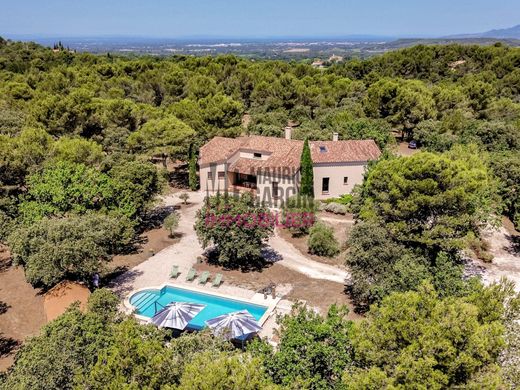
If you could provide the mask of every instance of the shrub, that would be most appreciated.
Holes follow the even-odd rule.
[[[170,234],[170,237],[173,237],[174,233],[174,231],[178,228],[180,219],[180,214],[174,211],[165,218],[163,225],[165,229],[169,230]]]
[[[334,232],[331,227],[319,222],[310,228],[309,235],[308,244],[309,252],[316,255],[330,257],[337,255],[340,251],[338,242],[334,236]]]
[[[516,229],[520,231],[520,157],[518,152],[507,152],[505,153],[495,153],[490,160],[491,166],[495,175],[499,180],[499,193],[504,202],[504,214],[509,217],[514,224]]]
[[[14,197],[0,197],[0,241],[5,241],[15,228],[16,226],[16,219],[18,212],[16,201]]]
[[[345,215],[348,211],[348,210],[347,206],[337,203],[333,202],[325,205],[324,210],[328,212],[333,212],[331,213]]]
[[[445,388],[488,389],[511,388],[502,384],[497,359],[503,346],[504,328],[500,319],[504,310],[518,304],[514,294],[505,292],[510,286],[493,285],[486,288],[481,285],[474,288],[475,293],[465,297],[442,298],[429,282],[423,282],[416,291],[394,293],[383,300],[381,304],[372,306],[365,320],[354,323],[350,338],[355,354],[356,363],[347,368],[343,379],[346,389],[387,389],[406,388],[441,389]]]
[[[351,337],[352,321],[347,319],[348,311],[347,307],[332,305],[325,316],[320,315],[310,308],[300,303],[294,305],[290,314],[278,317],[280,339],[279,346],[276,351],[268,343],[262,344],[258,341],[253,342],[250,349],[263,358],[264,366],[273,379],[275,383],[281,384],[283,389],[336,389],[342,373],[352,363],[353,353],[351,346]]]
[[[346,264],[350,271],[350,276],[347,282],[347,287],[357,310],[363,311],[368,309],[369,305],[380,301],[386,296],[396,291],[402,292],[416,289],[424,279],[430,279],[441,295],[446,296],[462,294],[466,285],[462,278],[463,270],[458,256],[441,252],[434,257],[405,246],[392,238],[386,227],[374,221],[357,223],[351,230],[347,243],[348,250],[346,258]]]
[[[277,389],[272,382],[263,368],[261,359],[257,357],[253,358],[250,354],[246,353],[209,351],[196,354],[192,360],[185,365],[178,389],[180,390],[203,389],[242,389],[246,390],[259,389],[273,390]]]
[[[344,194],[339,197],[335,198],[330,198],[322,201],[322,202],[327,204],[330,203],[338,203],[346,206],[351,204],[353,199],[353,195],[351,194]]]
[[[118,309],[120,302],[119,298],[110,290],[106,288],[98,289],[91,294],[88,300],[88,311],[96,314],[106,322],[110,320],[114,320],[119,315],[119,309]]]
[[[179,197],[183,202],[183,204],[187,204],[187,202],[189,198],[190,197],[188,193],[184,192],[180,194]]]

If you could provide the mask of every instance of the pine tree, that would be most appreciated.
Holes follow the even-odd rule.
[[[306,137],[304,144],[301,157],[300,166],[301,183],[300,186],[300,195],[304,195],[312,197],[314,196],[313,189],[313,166],[309,144],[308,140]]]
[[[198,190],[197,164],[197,158],[194,145],[190,145],[189,157],[190,155],[189,164],[189,186],[192,191]]]

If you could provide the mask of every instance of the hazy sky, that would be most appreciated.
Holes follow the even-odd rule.
[[[0,35],[20,34],[50,36],[78,36],[123,35],[158,37],[221,36],[238,37],[300,36],[338,36],[352,34],[363,34],[401,36],[436,36],[459,33],[479,32],[495,28],[509,27],[520,23],[520,0],[334,0],[103,0],[0,0]]]

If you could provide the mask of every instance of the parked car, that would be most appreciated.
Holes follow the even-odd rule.
[[[417,149],[417,142],[412,140],[412,141],[409,142],[408,147],[410,149]]]

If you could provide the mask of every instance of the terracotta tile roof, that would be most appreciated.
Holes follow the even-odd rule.
[[[333,163],[356,162],[363,162],[377,159],[382,154],[376,143],[372,140],[341,140],[339,141],[314,141],[310,142],[311,155],[313,163]]]
[[[271,153],[267,160],[257,160],[246,158],[239,158],[230,165],[229,169],[236,172],[250,173],[251,169],[266,168],[274,168],[278,169],[286,167],[292,170],[298,169],[304,141],[298,140],[289,140],[284,138],[257,136],[231,138],[215,137],[203,146],[200,150],[199,164],[204,165],[226,161],[239,151],[255,151]],[[382,154],[373,140],[344,140],[340,141],[310,141],[311,155],[314,163],[361,162],[377,159]],[[320,151],[320,147],[325,147],[324,152]]]
[[[239,150],[246,151],[257,151],[270,153],[269,159],[264,160],[241,159],[251,163],[252,167],[276,168],[283,167],[298,168],[303,145],[302,141],[294,140],[288,140],[284,138],[257,136],[239,137],[234,139],[221,137],[216,137],[211,140],[200,149],[200,153],[199,164],[204,165],[224,161],[230,158]]]
[[[239,150],[242,143],[241,137],[237,138],[214,137],[210,141],[200,148],[199,155],[199,164],[203,165],[227,160],[230,157],[238,150]]]
[[[303,145],[302,141],[288,139],[275,137],[253,136],[251,137],[243,137],[244,139],[243,149],[248,150],[266,151],[271,153],[270,157],[266,160],[258,161],[261,162],[263,167],[278,168],[284,167],[295,168],[299,168],[300,164],[300,159],[302,151]]]
[[[257,170],[264,168],[264,161],[258,160],[254,160],[247,158],[239,158],[227,167],[229,171],[234,172],[245,174],[256,174]]]

